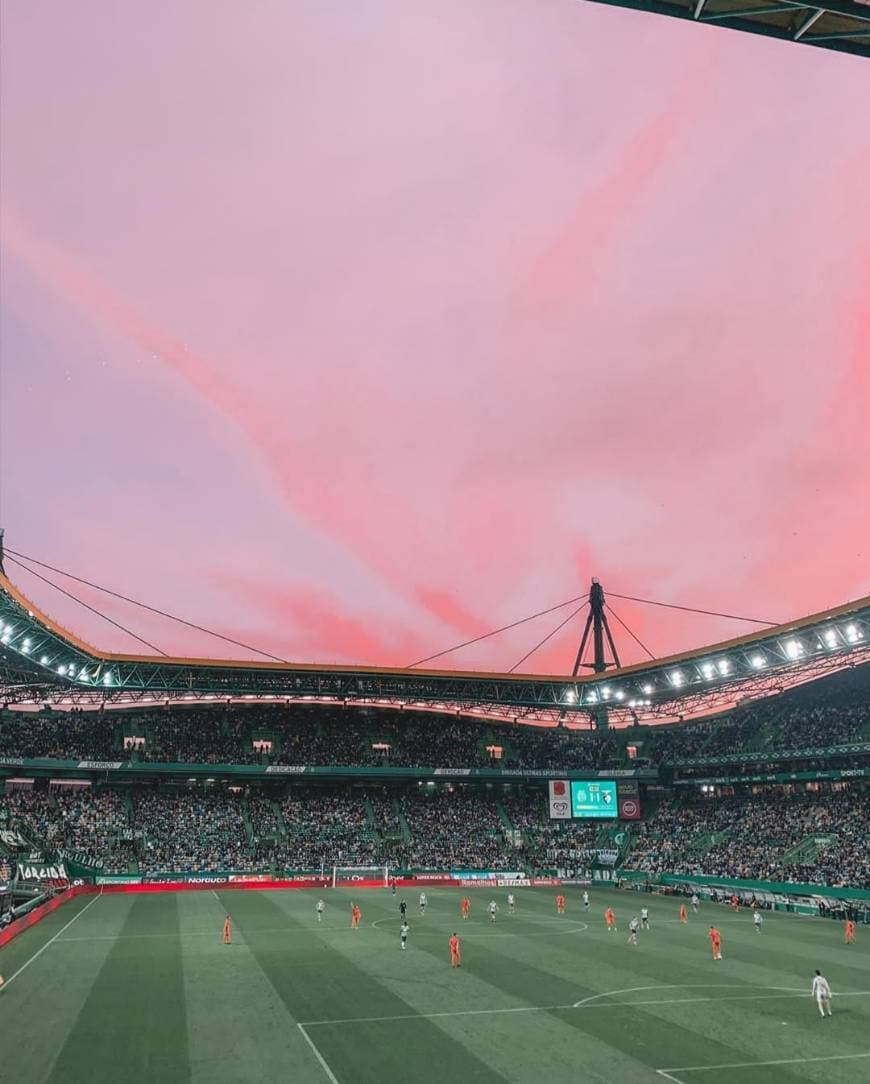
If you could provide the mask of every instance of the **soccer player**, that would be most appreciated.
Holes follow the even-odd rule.
[[[617,931],[615,914],[612,908],[608,907],[605,911],[605,917],[608,933],[615,932]]]
[[[556,905],[557,914],[564,914],[565,908],[565,898],[563,894],[557,894],[555,901]]]
[[[712,955],[714,960],[722,960],[721,945],[721,934],[715,926],[711,926],[708,935],[708,937],[711,943]]]
[[[419,903],[420,911],[421,915],[425,915],[425,912],[427,904],[427,897],[425,892],[420,892]]]
[[[637,916],[633,916],[629,923],[629,932],[628,943],[631,944],[638,945],[637,937],[639,926],[639,921]]]
[[[693,894],[691,898],[691,904],[693,911],[693,913],[697,913],[699,905],[699,898],[697,894]]]
[[[844,934],[844,944],[855,944],[855,923],[853,919],[848,919],[845,921]]]
[[[461,902],[461,913],[464,920],[468,919],[470,911],[470,900],[466,895]]]
[[[515,898],[513,894],[509,894],[507,898],[508,906],[509,910],[509,914],[513,915],[515,912]]]
[[[679,918],[681,923],[683,924],[687,923],[687,909],[685,903],[681,903],[679,911]]]
[[[646,930],[650,930],[649,921],[649,915],[648,908],[643,907],[640,914],[641,928]]]
[[[325,910],[325,904],[323,900],[319,899],[316,905],[317,921],[319,923],[321,923],[324,910]]]
[[[358,929],[361,916],[361,911],[356,903],[352,903],[352,929]]]
[[[491,922],[494,923],[496,920],[496,914],[498,910],[497,903],[493,900],[491,900],[488,908]]]
[[[406,900],[402,899],[399,905],[400,914],[404,923],[406,917],[407,905]]]
[[[397,895],[396,894],[396,879],[392,877],[391,882],[391,891],[393,896]]]
[[[763,917],[760,911],[756,910],[753,914],[753,918],[754,926],[756,933],[760,934],[762,929]]]
[[[732,894],[730,901],[732,910],[736,913],[739,909],[739,899],[736,894]]]
[[[460,939],[455,932],[454,932],[449,940],[451,963],[451,967],[461,967],[461,958]]]
[[[402,950],[405,950],[407,946],[407,939],[410,927],[405,920],[403,920],[400,929],[400,945]]]
[[[816,1001],[821,1016],[823,1017],[832,1015],[830,1006],[831,992],[828,980],[821,974],[820,970],[816,969],[812,984],[812,994]]]
[[[231,944],[231,918],[227,913],[223,926],[223,943],[227,945]]]
[[[588,891],[584,890],[582,894],[582,899],[584,910],[588,911],[590,904],[589,895]]]

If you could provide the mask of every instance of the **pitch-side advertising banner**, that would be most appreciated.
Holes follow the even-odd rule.
[[[565,780],[549,780],[549,807],[551,819],[571,819],[572,813],[571,809],[570,786],[569,782]]]

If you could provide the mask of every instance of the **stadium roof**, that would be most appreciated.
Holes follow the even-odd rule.
[[[605,709],[614,721],[707,713],[746,697],[763,696],[843,668],[870,661],[870,597],[753,634],[660,659],[583,677],[263,662],[118,654],[99,651],[53,621],[20,593],[4,574],[0,574],[0,696],[8,703],[97,704],[229,699],[272,700],[286,699],[466,711],[498,718],[546,721],[577,720]]]
[[[845,52],[866,57],[870,56],[870,0],[830,0],[822,5],[784,0],[594,0],[602,3],[681,18],[808,45]]]

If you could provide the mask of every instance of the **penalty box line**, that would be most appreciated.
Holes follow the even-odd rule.
[[[767,993],[682,998],[648,999],[628,1001],[603,1001],[537,1006],[524,1006],[463,1010],[448,1010],[425,1013],[416,1013],[363,1017],[327,1019],[307,1021],[299,1025],[303,1029],[318,1027],[374,1023],[381,1023],[461,1017],[563,1011],[572,1011],[608,1008],[649,1006],[703,1002],[805,998],[811,1000],[809,991],[788,990],[771,994]],[[836,997],[857,996],[870,996],[870,991],[840,992]],[[613,991],[593,996],[600,999],[631,991]]]

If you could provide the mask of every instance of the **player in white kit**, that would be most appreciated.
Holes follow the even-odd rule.
[[[650,928],[649,923],[649,915],[648,908],[644,907],[640,911],[641,928],[647,930]]]
[[[812,994],[816,1001],[821,1017],[832,1015],[830,1006],[831,992],[828,981],[817,968],[812,984]]]
[[[639,927],[639,921],[636,915],[629,921],[629,932],[628,943],[636,945],[638,944],[637,938]]]
[[[513,894],[509,894],[507,898],[508,906],[510,915],[515,913],[515,898]]]
[[[582,893],[582,900],[584,909],[588,910],[590,905],[589,894],[587,890]]]
[[[421,892],[419,899],[419,904],[421,915],[425,914],[427,903],[427,897],[425,893]]]
[[[401,949],[405,950],[407,946],[407,939],[410,928],[406,921],[403,921],[400,928],[400,941]]]
[[[490,903],[488,908],[490,916],[490,920],[494,923],[496,920],[496,915],[498,908],[497,904],[493,899]]]
[[[317,919],[318,923],[322,923],[322,917],[325,907],[324,901],[321,899],[319,899],[316,905]]]
[[[694,913],[698,911],[699,903],[699,898],[697,894],[693,894],[691,898],[691,905]]]
[[[753,919],[755,931],[760,934],[762,929],[763,917],[760,911],[756,910],[753,915]]]

